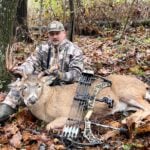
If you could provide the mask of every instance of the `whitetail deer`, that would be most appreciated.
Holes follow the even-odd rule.
[[[68,85],[58,86],[49,86],[45,84],[45,77],[39,78],[32,76],[24,80],[18,81],[13,85],[17,87],[21,90],[20,91],[25,103],[32,113],[34,115],[39,119],[43,120],[49,123],[47,126],[47,130],[62,127],[65,123],[69,114],[70,110],[75,94],[77,83]],[[148,86],[141,81],[135,77],[128,76],[124,75],[111,75],[106,78],[112,81],[112,87],[107,87],[101,90],[97,96],[97,98],[101,98],[105,96],[111,97],[114,101],[114,105],[113,108],[108,108],[108,105],[100,102],[95,102],[93,115],[97,115],[102,116],[115,113],[115,112],[132,110],[137,111],[141,111],[140,115],[135,117],[136,121],[142,120],[145,116],[150,115],[150,104],[144,99],[145,93],[146,95],[147,90],[146,90]],[[92,83],[91,90],[101,81],[97,79]],[[133,116],[134,118],[134,113]]]

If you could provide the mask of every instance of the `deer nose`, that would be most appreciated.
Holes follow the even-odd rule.
[[[34,96],[33,96],[28,99],[29,101],[29,103],[34,104],[35,104],[35,103],[37,100],[38,99]]]

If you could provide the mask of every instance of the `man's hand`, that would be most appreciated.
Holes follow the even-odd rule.
[[[59,70],[60,68],[58,64],[56,64],[52,66],[49,70],[50,74],[51,74],[57,77],[57,79],[60,79],[60,81],[63,77],[63,73]]]
[[[51,75],[49,76],[45,76],[43,80],[43,82],[47,85],[52,85],[53,83],[56,79],[56,77]]]
[[[21,76],[22,78],[23,74],[23,69],[21,67],[17,66],[13,67],[10,71],[12,74]]]
[[[59,65],[56,64],[54,65],[49,69],[42,71],[44,72],[39,73],[38,78],[43,77],[41,76],[51,75],[55,75],[55,72],[57,72],[59,68]]]
[[[61,80],[63,78],[63,74],[59,69],[59,65],[53,65],[51,68],[44,71],[40,73],[39,72],[38,78],[41,78],[43,76],[51,76],[55,77],[55,79]]]
[[[49,70],[50,73],[53,73],[54,72],[60,68],[58,64],[56,64],[52,66]]]

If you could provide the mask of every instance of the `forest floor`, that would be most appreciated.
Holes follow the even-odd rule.
[[[139,27],[140,28],[133,29],[133,28],[126,32],[121,40],[119,40],[121,33],[118,31],[106,29],[102,31],[101,36],[75,36],[75,41],[83,51],[84,55],[84,60],[87,68],[91,68],[94,69],[95,73],[104,76],[115,73],[118,74],[133,74],[140,79],[150,85],[150,29]],[[54,138],[52,133],[47,133],[45,129],[45,123],[36,119],[29,111],[28,108],[20,107],[18,112],[10,117],[9,120],[4,123],[0,124],[0,150],[14,150],[18,149],[27,150],[43,150],[48,149],[53,150],[70,149],[65,147],[63,143],[56,138]],[[150,146],[150,132],[142,130],[139,133],[135,131],[130,136],[125,134],[118,134],[107,140],[103,145],[95,147],[86,147],[81,149],[95,149],[99,150],[103,149],[116,150],[148,150]],[[37,42],[33,45],[27,45],[23,43],[15,43],[17,47],[14,52],[14,56],[17,60],[19,65],[23,62],[26,57],[30,55],[31,51],[34,51]],[[119,123],[123,116],[120,112],[112,116],[109,116],[101,120],[100,119],[100,123],[110,125]],[[101,127],[92,127],[94,134],[99,137],[103,134],[108,130]],[[7,93],[0,92],[0,101],[3,101]],[[150,124],[150,119],[147,123]],[[76,148],[70,148],[73,149],[78,149]]]

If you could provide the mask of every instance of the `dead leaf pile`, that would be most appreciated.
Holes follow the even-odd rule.
[[[105,76],[111,73],[117,73],[134,74],[140,76],[149,76],[150,74],[150,67],[149,69],[150,63],[150,42],[146,42],[149,38],[148,36],[150,31],[149,29],[137,28],[136,34],[134,29],[125,35],[123,39],[121,39],[119,43],[118,40],[115,40],[119,34],[120,33],[116,33],[116,35],[110,33],[110,36],[106,37],[99,37],[95,38],[85,37],[80,37],[76,40],[78,44],[82,49],[85,55],[85,59],[84,60],[87,67],[87,68],[91,68],[94,69],[96,73],[100,74]]]
[[[6,123],[1,125],[0,130],[0,148],[1,150],[18,149],[25,149],[30,150],[34,149],[36,150],[42,148],[42,147],[46,149],[47,148],[53,147],[53,149],[57,149],[54,147],[63,147],[63,145],[58,142],[56,143],[54,139],[45,131],[45,124],[41,121],[40,121],[33,117],[31,113],[29,112],[27,108],[21,108],[21,110],[10,118]],[[54,144],[55,142],[55,146]]]

